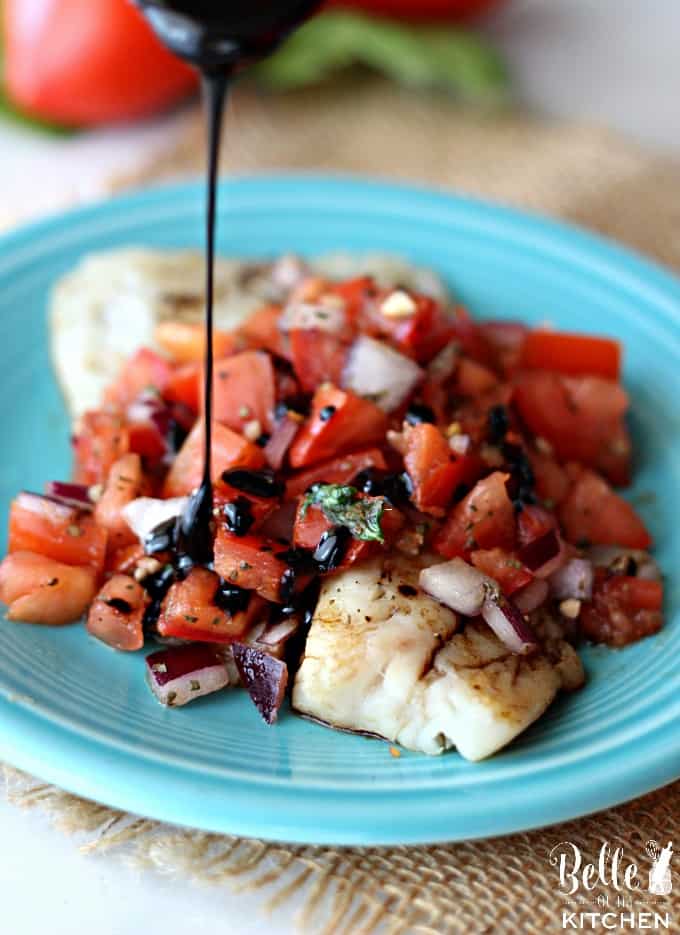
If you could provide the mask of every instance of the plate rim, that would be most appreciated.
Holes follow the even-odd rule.
[[[610,807],[655,789],[680,776],[680,724],[676,723],[674,756],[654,745],[668,739],[680,705],[643,740],[650,749],[647,757],[635,755],[638,762],[606,787],[592,783],[584,790],[578,805],[564,808],[544,802],[536,810],[541,819],[524,818],[520,824],[513,809],[483,817],[478,813],[451,826],[438,811],[421,817],[434,830],[423,831],[413,817],[397,829],[390,817],[377,821],[371,806],[365,828],[346,826],[347,809],[357,810],[356,788],[344,794],[334,788],[334,803],[322,802],[323,788],[312,789],[326,815],[323,831],[297,818],[293,808],[288,819],[263,823],[261,807],[273,810],[271,795],[285,798],[286,788],[263,785],[261,790],[239,790],[239,779],[219,778],[222,795],[234,798],[226,819],[213,795],[211,809],[187,806],[196,775],[185,769],[173,779],[177,790],[164,803],[141,792],[131,777],[159,770],[161,764],[137,758],[133,752],[74,731],[37,713],[24,699],[7,697],[0,689],[0,754],[5,760],[69,791],[163,821],[215,831],[299,843],[341,845],[369,845],[420,844],[488,837],[549,825]],[[544,255],[546,245],[553,259],[571,255],[583,266],[605,278],[608,270],[646,292],[648,301],[666,306],[671,326],[680,308],[680,282],[670,270],[603,236],[546,216],[486,200],[430,187],[350,175],[295,172],[241,176],[221,181],[222,215],[229,212],[228,193],[246,194],[262,187],[312,195],[309,201],[328,199],[334,190],[384,198],[406,200],[454,214],[459,224],[464,213],[471,213],[478,230],[482,219],[488,229],[530,230],[533,248]],[[7,274],[24,252],[36,257],[36,243],[73,225],[76,242],[83,236],[82,225],[113,211],[124,228],[135,208],[143,215],[153,204],[163,204],[170,196],[198,202],[202,187],[200,179],[182,183],[166,183],[104,199],[24,225],[0,236],[0,276]],[[110,781],[101,778],[101,762],[114,757],[119,784],[113,795]],[[43,757],[20,742],[27,735],[40,738]],[[202,784],[216,781],[208,772],[200,780]]]

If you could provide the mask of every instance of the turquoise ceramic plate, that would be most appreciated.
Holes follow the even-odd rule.
[[[267,729],[243,692],[205,699],[180,710],[161,709],[144,686],[142,654],[120,655],[89,638],[80,626],[56,630],[0,622],[0,758],[67,789],[146,816],[217,831],[300,842],[371,844],[429,842],[495,835],[567,819],[629,799],[680,776],[680,538],[677,513],[680,490],[680,285],[672,276],[615,246],[571,228],[487,204],[414,189],[341,179],[282,177],[237,181],[221,188],[220,249],[227,253],[254,256],[339,249],[395,251],[441,272],[459,297],[480,315],[553,322],[568,329],[616,334],[626,345],[625,382],[632,395],[638,470],[632,492],[657,539],[659,560],[668,573],[668,624],[662,634],[621,651],[590,649],[585,654],[589,678],[586,689],[557,703],[531,731],[492,760],[474,766],[453,753],[434,759],[408,753],[393,759],[386,744],[333,732],[284,713],[278,726]],[[69,469],[68,423],[48,363],[45,312],[49,287],[86,252],[126,244],[178,247],[202,244],[203,193],[199,184],[157,190],[97,205],[11,234],[0,243],[0,394],[2,401],[1,517],[17,488],[41,489],[44,480],[67,477]]]

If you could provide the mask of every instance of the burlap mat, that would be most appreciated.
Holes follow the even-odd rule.
[[[314,933],[527,933],[557,932],[576,926],[587,930],[600,923],[579,913],[614,913],[603,920],[610,930],[648,928],[656,912],[672,931],[680,931],[680,879],[673,894],[657,898],[647,893],[647,877],[656,848],[647,842],[680,841],[680,782],[620,808],[549,829],[483,842],[432,847],[349,849],[285,846],[188,831],[114,812],[7,770],[6,781],[9,797],[19,804],[47,809],[65,830],[90,833],[87,852],[120,852],[162,872],[221,885],[237,877],[243,885],[264,888],[263,905],[282,906],[295,892],[305,892],[300,926]],[[449,100],[402,91],[375,80],[272,98],[242,87],[232,102],[223,165],[229,172],[289,168],[359,172],[419,181],[479,194],[564,217],[614,237],[680,269],[680,167],[602,130],[578,126],[552,125],[507,115],[474,116],[456,111]],[[579,848],[584,862],[597,862],[602,844],[623,848],[623,862],[638,864],[643,887],[636,896],[602,884],[569,902],[560,891],[558,869],[550,863],[551,850],[562,841]],[[199,113],[189,117],[183,144],[132,177],[112,179],[112,190],[200,170],[204,161]]]

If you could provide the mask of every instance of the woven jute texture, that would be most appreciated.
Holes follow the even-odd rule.
[[[680,842],[680,782],[619,808],[548,829],[488,841],[441,846],[379,849],[286,846],[184,830],[123,814],[73,796],[7,769],[6,789],[13,802],[47,810],[64,830],[89,834],[88,852],[121,852],[142,865],[197,881],[263,888],[263,907],[281,907],[302,890],[304,907],[296,922],[312,933],[508,933],[544,933],[601,923],[579,913],[614,913],[603,920],[611,931],[648,927],[655,913],[671,931],[680,931],[680,877],[672,894],[662,897],[647,893],[647,878],[654,854],[670,841]],[[456,111],[449,99],[423,96],[376,81],[350,81],[330,88],[272,97],[241,87],[231,102],[222,166],[228,171],[307,169],[359,172],[421,182],[493,198],[566,218],[616,238],[672,266],[680,268],[680,167],[603,130],[571,125],[549,125],[526,117],[490,115],[482,116]],[[597,863],[602,846],[623,850],[622,863],[636,862],[642,889],[633,894],[600,884],[569,901],[560,889],[554,848],[561,843],[570,855],[577,846],[584,862]],[[199,112],[188,116],[183,144],[131,177],[112,179],[114,190],[199,171],[203,164],[203,134]]]

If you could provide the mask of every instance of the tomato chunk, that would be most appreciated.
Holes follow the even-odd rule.
[[[122,515],[122,510],[128,503],[144,494],[146,485],[139,454],[126,454],[112,465],[104,490],[95,507],[94,515],[96,523],[108,532],[108,548],[116,550],[136,542],[137,538],[128,525]]]
[[[311,414],[289,449],[289,462],[295,469],[333,458],[347,449],[356,449],[383,442],[388,424],[386,414],[374,404],[348,391],[341,390],[329,384],[324,384],[318,388],[313,397]]]
[[[598,569],[592,603],[584,604],[580,617],[580,626],[584,635],[594,642],[617,646],[623,646],[659,631],[662,625],[663,586],[661,582],[624,576],[607,577],[606,571]]]
[[[203,470],[204,427],[199,420],[188,436],[176,457],[166,477],[163,489],[163,496],[167,498],[186,495],[201,485]],[[230,429],[218,423],[214,423],[212,428],[211,469],[212,479],[217,480],[224,470],[238,466],[255,469],[263,467],[265,463],[265,457],[261,449]]]
[[[606,481],[591,471],[583,471],[576,480],[569,494],[560,506],[559,515],[567,540],[576,545],[583,543],[620,545],[627,548],[647,550],[652,543],[652,537],[631,505],[613,491]]]
[[[243,321],[239,329],[239,334],[251,347],[270,351],[278,356],[288,358],[289,352],[286,337],[278,326],[281,310],[279,305],[265,305],[254,312]]]
[[[611,339],[587,335],[558,332],[542,329],[536,329],[527,334],[522,347],[520,366],[529,369],[549,370],[568,375],[592,375],[615,381],[620,378],[621,362],[621,347],[619,342]]]
[[[90,608],[86,625],[89,633],[108,645],[120,651],[134,651],[142,648],[144,643],[143,626],[144,613],[150,599],[140,584],[132,577],[122,574],[116,574],[107,581],[97,595]]]
[[[627,395],[619,384],[596,377],[563,377],[554,373],[537,371],[522,373],[517,377],[514,390],[514,402],[525,424],[537,436],[549,441],[560,461],[578,461],[603,473],[613,484],[622,485],[629,481],[630,469],[631,443],[624,423],[624,417],[628,404]]]
[[[294,546],[314,551],[318,545],[322,535],[334,526],[328,519],[318,505],[311,505],[305,510],[303,506],[304,502],[301,498],[296,514],[293,538]],[[352,538],[337,568],[345,568],[358,561],[366,559],[380,551],[383,545],[375,541],[368,541]],[[384,500],[384,507],[380,522],[382,532],[385,542],[383,547],[390,547],[404,523],[403,515],[390,504]],[[376,500],[383,499],[361,495],[362,500]]]
[[[195,363],[190,363],[174,368],[164,390],[164,398],[169,402],[179,403],[184,405],[194,412],[198,412],[200,406],[202,378],[202,365]]]
[[[156,327],[154,335],[156,343],[164,350],[173,361],[179,364],[185,364],[195,362],[202,362],[205,356],[205,327],[203,323],[192,323],[177,321],[166,321],[159,323]],[[213,353],[215,359],[220,359],[228,356],[236,351],[239,343],[235,335],[229,332],[213,329]]]
[[[273,424],[273,412],[276,399],[275,377],[271,357],[263,351],[248,350],[222,360],[215,360],[214,376],[213,418],[217,421],[236,431],[241,431],[244,425],[253,420],[259,421],[263,431],[269,431]]]
[[[509,475],[499,472],[495,472],[478,482],[466,497],[454,507],[445,523],[436,535],[433,542],[435,549],[447,558],[462,557],[474,550],[499,548],[512,550],[515,544],[516,528],[514,509],[505,487]]]
[[[571,486],[569,478],[563,467],[549,455],[540,452],[529,450],[527,454],[535,479],[535,492],[539,499],[551,506],[558,505],[564,500]]]
[[[378,448],[370,448],[363,451],[348,454],[336,459],[324,462],[306,470],[293,474],[286,483],[285,499],[290,500],[295,499],[315,483],[322,482],[330,484],[348,484],[361,472],[370,468],[374,468],[378,470],[386,470],[387,466],[384,456]]]
[[[67,565],[41,555],[27,551],[17,551],[5,557],[0,564],[0,601],[8,605],[7,620],[50,625],[63,625],[80,619],[86,611],[96,592],[96,579],[94,569]]]
[[[124,407],[130,404],[145,390],[154,389],[162,394],[171,374],[171,365],[168,360],[148,348],[141,348],[125,363],[117,380],[105,393],[105,401]]]
[[[82,416],[73,439],[74,455],[74,482],[90,486],[104,482],[113,463],[129,450],[129,434],[122,417],[119,413],[103,411],[89,411]]]
[[[492,390],[496,387],[499,381],[492,370],[471,358],[463,357],[459,363],[455,378],[455,389],[460,395],[475,398]]]
[[[251,531],[257,530],[268,517],[279,508],[280,503],[278,497],[262,497],[247,493],[231,485],[228,481],[228,471],[217,479],[213,488],[213,499],[215,508],[219,510],[229,529],[237,535],[244,535]]]
[[[99,526],[91,514],[36,494],[22,492],[13,501],[10,510],[8,552],[26,551],[36,553],[68,565],[88,566],[100,573],[104,566],[107,544],[107,531]]]
[[[496,580],[504,593],[508,596],[521,589],[533,580],[533,575],[528,569],[524,567],[515,554],[498,548],[488,550],[476,550],[471,553],[470,558],[473,565],[478,568],[485,574]]]
[[[328,381],[336,385],[340,383],[347,356],[348,348],[337,336],[317,329],[294,329],[289,333],[291,359],[295,374],[302,389],[306,392],[314,392],[321,383]]]
[[[418,510],[437,516],[443,516],[456,488],[460,482],[460,467],[456,464],[447,440],[436,426],[428,423],[422,423],[407,427],[405,434],[406,450],[404,456],[405,467],[413,485],[412,501]]]
[[[256,591],[264,598],[275,603],[285,603],[293,593],[303,589],[312,576],[305,572],[298,574],[291,574],[286,559],[286,547],[275,541],[258,535],[235,536],[223,527],[219,527],[215,542],[215,569],[222,578],[242,588]]]
[[[232,643],[243,636],[262,610],[262,602],[254,595],[244,593],[242,597],[243,607],[232,613],[220,606],[218,592],[221,586],[218,575],[204,568],[197,567],[192,569],[184,580],[175,582],[170,588],[162,604],[157,628],[161,635],[214,643]]]

